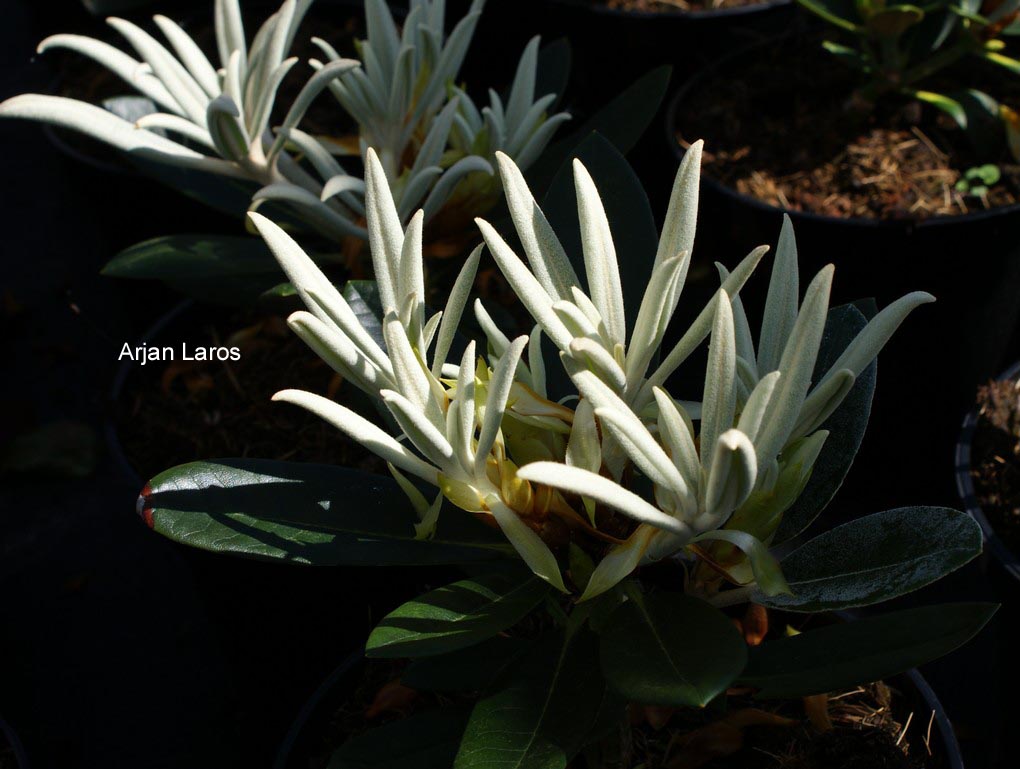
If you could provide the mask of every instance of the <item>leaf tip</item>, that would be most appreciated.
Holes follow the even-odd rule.
[[[149,503],[152,493],[151,484],[146,484],[139,494],[136,503],[136,512],[150,530],[154,527],[153,516],[153,510]]]

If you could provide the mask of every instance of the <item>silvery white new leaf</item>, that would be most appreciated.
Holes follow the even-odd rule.
[[[124,37],[138,59],[106,43],[78,35],[56,34],[42,41],[37,50],[68,49],[91,58],[155,103],[156,111],[131,122],[85,102],[53,96],[26,93],[0,103],[0,117],[29,119],[79,131],[119,150],[170,165],[209,173],[260,185],[255,202],[272,199],[289,203],[304,212],[309,225],[332,237],[363,236],[363,231],[347,208],[320,199],[321,188],[285,150],[284,143],[316,97],[332,79],[359,65],[356,60],[340,59],[310,78],[288,111],[279,135],[274,137],[269,123],[282,81],[298,61],[285,55],[312,0],[287,0],[263,24],[248,47],[237,0],[216,0],[214,12],[219,62],[215,67],[196,43],[179,25],[164,16],[153,17],[169,48],[131,21],[111,17],[107,22]],[[304,136],[304,151],[320,157],[329,154],[314,139]]]

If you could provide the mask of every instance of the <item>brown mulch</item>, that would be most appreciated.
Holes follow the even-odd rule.
[[[593,0],[593,4],[600,4],[614,10],[668,13],[678,11],[707,11],[761,4],[764,0]]]
[[[747,695],[729,696],[726,711],[630,707],[630,723],[622,736],[615,736],[571,761],[570,769],[621,769],[639,766],[643,769],[924,769],[935,765],[933,757],[933,713],[910,710],[902,693],[882,681],[832,694],[825,705],[832,728],[823,731],[811,724],[803,700],[761,703]],[[310,766],[325,767],[331,754],[350,737],[422,709],[456,706],[470,707],[471,694],[436,694],[408,689],[399,683],[401,666],[388,661],[370,662],[362,672],[351,696],[346,698],[328,720]],[[732,714],[753,712],[760,723],[745,728],[735,737],[740,746],[730,755],[721,758],[717,752],[721,743],[734,738],[716,727],[732,719]],[[769,724],[771,719],[788,723]]]
[[[1020,549],[1020,382],[1008,381],[991,381],[978,389],[977,399],[979,419],[972,443],[971,471],[978,500],[982,510],[1004,541],[1014,550]]]
[[[687,95],[678,118],[677,139],[683,146],[698,138],[706,139],[704,173],[740,192],[779,207],[833,216],[887,219],[922,219],[932,216],[961,214],[1020,202],[1020,168],[1005,151],[995,159],[1003,178],[982,197],[962,195],[953,188],[966,169],[989,160],[975,157],[963,133],[946,117],[933,108],[888,101],[866,113],[852,107],[849,98],[857,84],[854,73],[820,48],[815,38],[796,39],[760,51],[752,67],[724,69]],[[967,82],[980,87],[990,74],[980,67]],[[1008,80],[1000,77],[997,81],[1000,95]],[[1020,89],[1005,95],[1020,100]]]

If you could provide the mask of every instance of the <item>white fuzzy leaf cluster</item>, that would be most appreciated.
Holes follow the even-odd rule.
[[[602,458],[583,467],[568,456],[562,463],[540,462],[523,466],[517,476],[613,509],[641,523],[626,542],[613,548],[597,567],[584,595],[589,598],[609,588],[644,561],[657,559],[699,539],[733,539],[713,535],[750,501],[756,515],[740,517],[741,530],[763,540],[772,535],[781,515],[804,487],[828,433],[817,429],[842,402],[859,374],[871,362],[909,312],[933,297],[920,291],[904,297],[877,314],[818,383],[812,381],[827,316],[833,267],[823,268],[800,299],[796,248],[789,219],[785,222],[777,250],[757,349],[738,294],[767,249],[757,248],[730,272],[720,267],[722,283],[713,302],[705,308],[654,370],[648,370],[680,299],[694,243],[702,144],[697,142],[686,155],[677,175],[652,272],[629,340],[616,249],[601,198],[583,164],[574,160],[575,186],[588,291],[584,292],[563,248],[511,159],[500,156],[500,170],[511,214],[527,260],[520,258],[489,223],[478,222],[489,250],[535,320],[558,348],[568,373],[589,409],[576,411],[572,430],[603,437],[588,453]],[[662,385],[706,338],[710,339],[702,401],[687,406],[673,399]],[[652,483],[652,500],[645,500],[621,483],[633,467]],[[752,560],[770,566],[760,553],[747,552]],[[754,540],[740,549],[758,549]]]
[[[581,595],[584,600],[606,591],[641,565],[706,541],[726,542],[748,557],[730,576],[772,594],[788,589],[766,546],[782,515],[803,490],[828,433],[819,429],[912,309],[933,297],[920,292],[905,296],[876,315],[816,382],[815,369],[828,312],[833,266],[822,269],[801,296],[792,226],[783,224],[757,344],[738,295],[767,249],[756,249],[730,272],[720,267],[722,286],[657,367],[650,366],[680,299],[694,244],[701,143],[689,151],[677,176],[651,277],[629,336],[616,246],[597,187],[582,164],[575,160],[574,172],[586,281],[582,282],[516,165],[505,154],[498,157],[504,190],[525,257],[521,259],[490,224],[477,220],[487,247],[537,324],[531,336],[510,340],[477,301],[475,315],[487,338],[488,363],[478,361],[472,341],[457,366],[446,361],[469,294],[481,249],[475,251],[459,276],[444,312],[425,318],[420,210],[404,230],[379,159],[368,151],[366,204],[370,245],[384,311],[385,351],[376,345],[339,294],[288,236],[262,217],[254,220],[309,308],[290,317],[291,326],[339,373],[386,404],[401,432],[393,437],[343,406],[309,393],[286,391],[276,397],[311,408],[388,461],[397,470],[438,486],[442,492],[431,505],[411,484],[402,481],[418,511],[423,536],[434,526],[443,495],[462,509],[491,516],[535,572],[563,590],[557,559],[534,523],[546,514],[609,544]],[[678,402],[663,388],[667,378],[708,338],[708,357],[700,402]],[[580,397],[574,411],[547,399],[540,336],[551,339]],[[599,510],[612,510],[636,523],[626,540],[609,537],[597,529]]]
[[[105,42],[74,34],[57,34],[43,40],[38,47],[39,52],[61,48],[88,56],[155,103],[160,111],[144,116],[134,125],[89,104],[65,98],[30,94],[7,100],[0,113],[12,117],[27,117],[82,131],[121,149],[143,153],[173,164],[266,183],[282,177],[278,162],[283,143],[272,136],[269,121],[281,82],[298,60],[287,55],[298,27],[312,0],[288,0],[261,26],[249,47],[246,40],[237,0],[215,0],[215,14],[218,66],[214,66],[188,33],[168,17],[157,15],[153,20],[168,42],[162,43],[129,20],[110,18],[107,23],[120,33],[135,53],[135,57]],[[355,60],[341,60],[327,76],[311,80],[289,110],[283,125],[297,125],[313,99],[338,72],[358,66]],[[167,138],[174,135],[186,143]]]
[[[132,123],[96,105],[63,97],[34,94],[17,95],[0,105],[0,117],[29,119],[79,131],[120,150],[160,162],[256,184],[252,211],[268,200],[293,208],[306,224],[333,239],[368,236],[363,227],[365,181],[347,171],[338,158],[346,152],[336,142],[304,132],[298,127],[315,98],[328,87],[358,124],[361,151],[376,148],[391,183],[402,223],[421,206],[428,222],[471,175],[493,176],[491,157],[496,150],[508,151],[527,166],[539,155],[567,114],[546,115],[557,95],[535,96],[538,39],[531,41],[522,58],[507,106],[492,92],[490,106],[479,112],[465,93],[454,86],[484,3],[477,0],[448,37],[444,33],[445,7],[443,0],[413,0],[401,32],[383,0],[365,0],[368,38],[359,47],[360,60],[342,58],[326,41],[313,37],[327,61],[310,60],[314,71],[278,125],[270,125],[280,86],[299,60],[289,55],[297,30],[314,0],[285,0],[247,42],[239,0],[215,0],[216,66],[182,27],[163,15],[153,17],[165,43],[129,21],[111,17],[107,22],[123,36],[134,55],[99,40],[72,34],[54,34],[39,45],[39,52],[60,48],[83,54],[105,67],[157,106],[157,111]]]
[[[362,153],[369,147],[375,149],[387,176],[402,222],[421,207],[427,223],[438,213],[464,179],[475,173],[493,176],[491,161],[496,151],[509,152],[523,168],[529,166],[547,146],[557,127],[570,117],[566,113],[548,114],[557,99],[557,94],[536,94],[539,37],[534,37],[524,49],[506,105],[496,91],[489,90],[489,105],[479,109],[469,95],[455,84],[484,6],[484,0],[473,0],[467,14],[445,35],[445,0],[413,0],[402,27],[398,28],[385,0],[366,0],[367,39],[358,46],[362,67],[343,72],[328,86],[338,101],[358,123]],[[318,69],[343,60],[325,40],[314,39],[329,64],[314,59],[311,64]]]
[[[478,359],[474,342],[469,342],[458,364],[446,363],[475,277],[481,251],[479,246],[461,269],[444,311],[425,317],[422,241],[423,211],[418,211],[403,229],[382,165],[373,149],[366,156],[366,209],[369,242],[382,306],[385,350],[374,341],[343,297],[302,250],[282,229],[255,212],[249,215],[309,309],[292,314],[287,323],[325,361],[351,383],[383,401],[402,433],[395,437],[344,406],[317,395],[299,390],[280,391],[274,398],[300,405],[323,417],[370,450],[386,460],[418,511],[420,537],[431,535],[444,495],[466,510],[491,516],[536,572],[563,590],[556,558],[518,515],[550,500],[523,499],[530,490],[515,493],[514,467],[508,463],[502,424],[507,417],[565,433],[571,410],[546,402],[529,390],[534,381],[522,359],[529,337],[519,337],[488,358],[488,365]],[[410,475],[442,489],[431,504],[403,474]]]

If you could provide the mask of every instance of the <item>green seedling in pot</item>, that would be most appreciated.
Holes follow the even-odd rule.
[[[963,84],[959,90],[945,92],[932,89],[937,76],[972,72],[964,67],[965,62],[981,60],[998,73],[1020,76],[1020,62],[1007,51],[1006,39],[1017,31],[1020,0],[936,0],[925,5],[875,0],[797,0],[806,9],[825,21],[837,35],[823,44],[827,50],[860,73],[860,84],[849,100],[854,109],[868,110],[880,101],[897,98],[918,100],[944,111],[967,133],[980,153],[989,156],[1006,140],[1014,156],[1020,159],[1020,142],[1017,138],[1018,124],[1016,114],[1002,99],[1002,94],[988,93]]]
[[[981,166],[973,167],[967,170],[954,186],[955,190],[962,194],[977,197],[983,197],[988,194],[989,189],[1001,181],[1001,172],[998,166],[990,164],[986,164]]]

